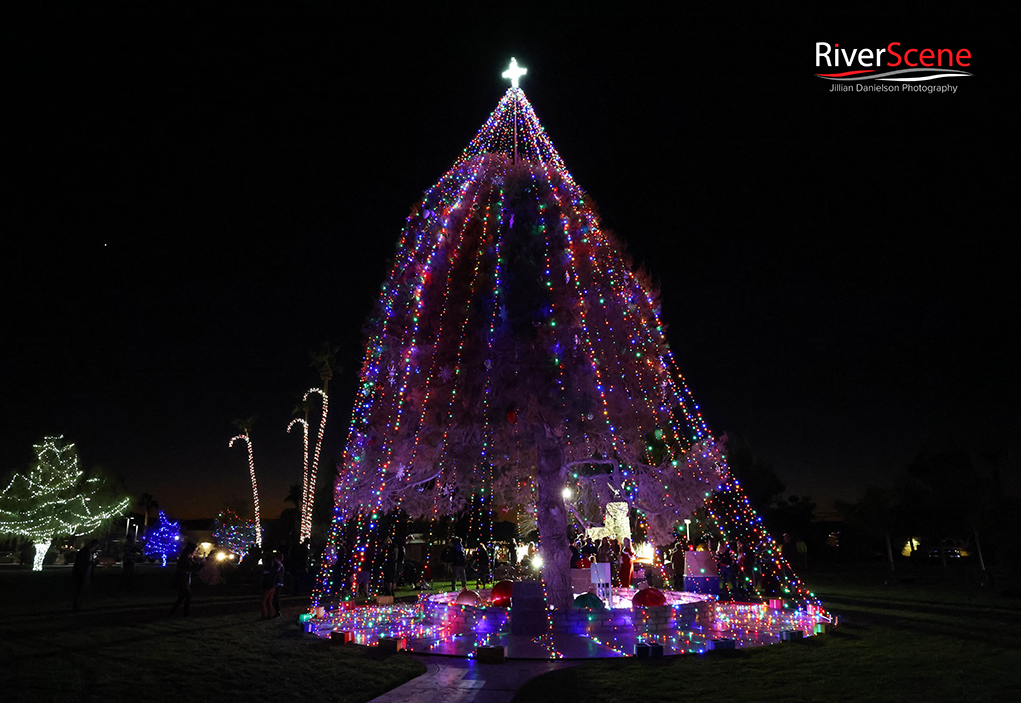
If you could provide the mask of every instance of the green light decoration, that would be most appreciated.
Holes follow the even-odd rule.
[[[575,182],[517,82],[524,73],[514,61],[505,76],[513,82],[485,124],[448,171],[412,209],[399,240],[393,264],[366,327],[365,353],[335,490],[334,519],[313,603],[337,603],[368,571],[378,585],[385,553],[382,516],[400,510],[411,517],[433,519],[470,509],[491,522],[493,505],[518,505],[535,518],[541,538],[542,575],[550,605],[566,609],[573,601],[569,571],[568,517],[582,503],[600,517],[606,504],[620,501],[642,512],[650,540],[664,546],[674,539],[674,526],[695,513],[717,489],[731,500],[710,505],[725,535],[743,507],[741,488],[730,479],[723,453],[725,440],[713,436],[674,361],[660,318],[658,294],[645,274],[633,269],[620,242],[601,223],[593,201]],[[736,533],[753,540],[784,586],[801,595],[803,589],[775,559],[776,548],[755,522]],[[564,486],[576,496],[565,506]],[[688,333],[703,336],[704,329],[695,325]]]
[[[100,477],[87,477],[79,467],[78,453],[73,443],[65,442],[62,436],[50,436],[34,447],[36,459],[27,474],[14,473],[10,481],[0,494],[0,533],[22,536],[32,541],[36,551],[33,566],[33,571],[41,571],[44,559],[53,541],[60,537],[76,537],[89,534],[114,517],[124,513],[130,503],[129,497],[117,498],[109,495],[109,488]]]

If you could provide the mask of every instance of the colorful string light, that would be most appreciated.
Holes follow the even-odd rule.
[[[780,562],[778,550],[753,519],[721,498],[741,491],[727,469],[722,442],[713,437],[671,355],[653,288],[642,275],[633,271],[621,245],[602,225],[592,202],[574,181],[517,83],[524,71],[514,62],[506,75],[513,82],[481,129],[450,169],[411,210],[398,243],[396,256],[368,325],[365,354],[335,494],[335,508],[324,563],[313,597],[314,604],[333,603],[362,571],[382,572],[380,521],[385,513],[400,510],[413,517],[436,517],[466,510],[491,513],[493,502],[516,503],[535,513],[536,502],[564,509],[560,491],[567,482],[591,508],[622,500],[638,511],[649,540],[662,546],[674,540],[674,526],[704,506],[726,535],[746,538],[770,574],[780,574],[784,596],[797,604],[814,603],[812,596]],[[542,446],[564,456],[556,480],[536,481]],[[546,555],[544,584],[552,573],[562,561]],[[550,596],[562,607],[565,594],[551,587]],[[470,534],[484,534],[472,517]],[[548,514],[538,511],[540,533]]]
[[[237,555],[239,561],[243,559],[252,545],[256,544],[256,530],[253,521],[242,518],[235,513],[229,508],[224,508],[218,515],[214,522],[212,535],[217,544],[224,550]]]

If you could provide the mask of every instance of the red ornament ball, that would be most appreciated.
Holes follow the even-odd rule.
[[[633,607],[651,607],[662,606],[666,604],[666,599],[664,594],[658,589],[649,587],[638,591],[633,598],[632,603]]]
[[[511,598],[513,591],[513,581],[504,580],[499,582],[494,585],[491,591],[491,601],[494,606],[503,607],[509,607]]]
[[[480,605],[480,597],[476,592],[468,590],[462,590],[456,598],[455,602],[457,605],[472,606],[476,606]]]

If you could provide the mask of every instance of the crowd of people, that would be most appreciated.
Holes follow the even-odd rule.
[[[603,563],[610,564],[611,583],[615,586],[619,586],[627,588],[631,587],[634,570],[635,556],[630,539],[625,537],[622,541],[608,537],[604,537],[597,543],[590,537],[580,540],[571,545],[571,569],[589,569],[592,563]]]
[[[429,567],[408,558],[408,535],[385,539],[382,555],[382,594],[394,596],[400,587],[428,588],[427,576],[438,582],[449,576],[452,590],[467,589],[469,574],[473,574],[478,588],[486,588],[509,572],[534,571],[539,567],[537,545],[533,542],[518,548],[517,543],[490,545],[479,543],[469,551],[460,537],[451,538]],[[189,615],[193,575],[211,586],[222,581],[224,567],[237,573],[228,574],[232,580],[250,583],[260,592],[261,619],[281,618],[280,599],[286,584],[291,584],[291,595],[305,595],[311,593],[312,581],[308,543],[274,551],[253,548],[236,567],[225,567],[209,558],[198,558],[196,543],[188,541],[178,557],[171,581],[177,596],[168,614],[173,615],[180,609],[185,616]],[[660,552],[659,567],[653,572],[637,561],[631,540],[606,537],[595,539],[580,538],[571,545],[571,569],[587,569],[593,564],[608,564],[612,585],[627,588],[633,586],[636,565],[644,570],[639,578],[676,590],[685,590],[685,555],[697,547],[683,538]],[[740,540],[733,543],[721,541],[712,553],[717,570],[721,595],[736,597],[745,596],[765,586],[753,552]],[[99,542],[93,539],[76,554],[73,570],[73,611],[80,611],[92,578]],[[780,548],[784,569],[807,566],[807,552],[802,541],[784,533]],[[123,549],[122,559],[123,571],[121,590],[129,590],[133,587],[135,564],[142,559],[142,551],[130,536]],[[372,573],[361,569],[350,582],[355,595],[369,595]],[[709,545],[699,544],[697,550],[709,552]],[[347,560],[338,559],[338,566]]]
[[[311,593],[311,576],[308,566],[308,543],[288,549],[284,547],[276,551],[253,548],[237,566],[231,561],[218,562],[210,556],[198,557],[198,544],[187,540],[176,560],[169,583],[177,595],[167,615],[172,617],[180,610],[183,616],[189,616],[191,608],[193,576],[209,585],[218,585],[228,578],[241,586],[251,584],[257,587],[260,597],[262,619],[276,619],[282,617],[280,602],[286,583],[291,585],[291,596]],[[93,539],[75,553],[72,571],[72,612],[81,611],[95,571],[100,545],[99,540]],[[135,565],[143,560],[142,550],[135,541],[132,534],[126,538],[121,555],[121,580],[117,591],[124,592],[133,590],[135,585]]]

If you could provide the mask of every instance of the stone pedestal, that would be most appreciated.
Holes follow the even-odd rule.
[[[538,582],[521,581],[514,583],[510,612],[511,634],[534,637],[542,635],[548,630],[549,622],[547,615],[542,583]]]

